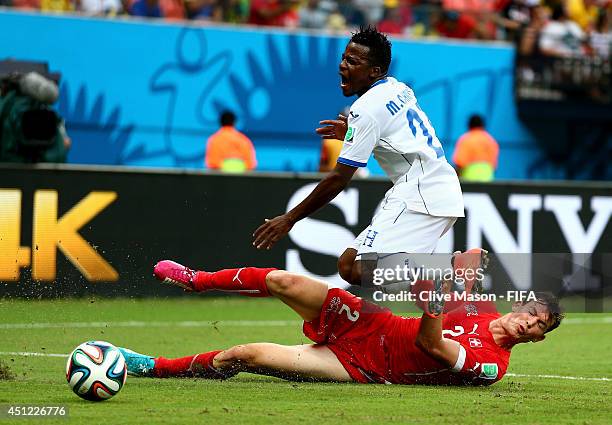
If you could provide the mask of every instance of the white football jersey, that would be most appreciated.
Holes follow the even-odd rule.
[[[389,178],[394,183],[393,194],[402,196],[409,210],[434,216],[455,217],[464,217],[464,209],[462,193],[456,172],[446,160],[442,146],[426,114],[420,109],[413,91],[406,85],[390,76],[377,82],[351,105],[348,121],[348,128],[341,153],[338,159],[339,163],[357,167],[365,167],[372,153]]]

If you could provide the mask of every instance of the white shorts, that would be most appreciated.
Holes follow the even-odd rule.
[[[368,227],[358,235],[351,247],[358,251],[358,255],[366,253],[411,253],[432,254],[438,241],[456,222],[457,217],[437,217],[408,210],[405,203],[402,199],[389,197],[377,211]]]

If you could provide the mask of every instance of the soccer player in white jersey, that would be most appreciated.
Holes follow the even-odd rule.
[[[391,60],[391,44],[385,35],[372,27],[366,27],[353,34],[343,54],[339,69],[342,93],[347,97],[357,95],[357,100],[351,105],[349,117],[321,121],[322,126],[316,130],[323,138],[344,139],[344,144],[336,166],[299,205],[282,215],[268,220],[255,231],[253,244],[259,249],[270,249],[279,239],[287,234],[296,222],[308,216],[334,199],[348,184],[358,168],[365,167],[372,153],[393,184],[370,224],[341,256],[338,262],[339,275],[349,283],[359,285],[370,267],[365,261],[372,261],[372,255],[383,253],[432,253],[438,241],[464,213],[462,193],[456,172],[446,160],[442,147],[428,118],[418,104],[413,91],[406,85],[387,75]]]

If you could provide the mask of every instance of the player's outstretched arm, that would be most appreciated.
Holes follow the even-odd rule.
[[[259,249],[270,249],[274,244],[288,233],[296,222],[310,215],[334,199],[341,191],[345,189],[353,176],[357,168],[342,164],[337,164],[334,170],[330,171],[327,175],[303,201],[287,213],[265,221],[253,234],[254,238],[253,245]]]
[[[449,367],[455,367],[460,353],[460,343],[443,337],[443,319],[444,303],[441,298],[440,301],[423,303],[420,306],[424,311],[415,343],[420,349],[433,358]],[[443,282],[433,282],[433,290],[431,294],[435,293],[440,295],[450,293],[451,282],[447,281]]]
[[[456,366],[460,351],[460,343],[443,337],[442,330],[442,314],[435,318],[426,314],[423,314],[416,342],[417,347],[436,360],[442,363],[450,368]]]

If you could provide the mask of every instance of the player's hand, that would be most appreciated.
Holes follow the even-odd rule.
[[[333,139],[344,140],[348,128],[347,121],[347,117],[341,114],[339,114],[337,119],[333,120],[323,120],[318,123],[323,126],[316,129],[316,133],[320,135],[323,139]]]
[[[290,231],[294,224],[287,215],[283,215],[270,219],[266,219],[264,224],[257,229],[255,231],[253,235],[254,239],[253,244],[257,249],[270,249],[273,245]]]

